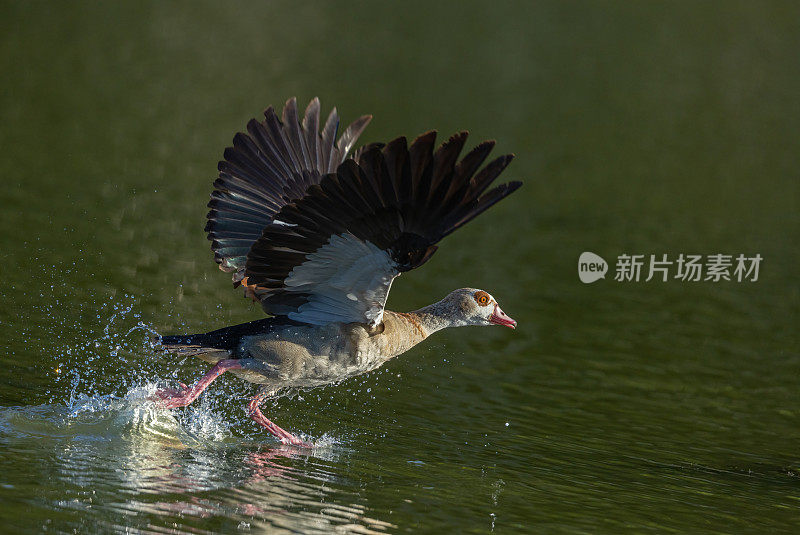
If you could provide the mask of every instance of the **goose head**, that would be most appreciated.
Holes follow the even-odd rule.
[[[482,325],[500,325],[515,329],[518,323],[502,311],[499,305],[492,295],[483,290],[471,288],[462,288],[452,292],[436,305],[440,314],[448,316],[453,326]]]

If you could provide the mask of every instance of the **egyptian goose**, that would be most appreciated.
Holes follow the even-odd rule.
[[[479,169],[495,144],[484,140],[459,161],[468,133],[459,132],[434,150],[435,132],[423,133],[409,145],[403,136],[384,144],[369,144],[347,156],[372,116],[362,116],[347,127],[337,141],[338,115],[334,108],[320,132],[320,101],[313,99],[300,122],[295,98],[288,100],[281,121],[271,107],[265,111],[265,121],[250,120],[246,133],[237,133],[219,165],[206,226],[216,262],[223,271],[233,272],[234,287],[243,286],[246,295],[259,303],[271,317],[202,334],[164,336],[159,340],[167,351],[196,357],[215,365],[195,386],[158,391],[156,399],[169,409],[189,405],[219,375],[229,370],[245,380],[263,385],[248,406],[251,417],[284,443],[309,446],[273,423],[259,409],[260,402],[284,387],[306,388],[334,382],[375,369],[445,327],[495,324],[515,328],[517,323],[505,314],[490,293],[470,288],[457,289],[438,302],[407,314],[384,310],[391,283],[400,274],[423,265],[436,250],[439,241],[520,187],[519,181],[488,188],[513,157],[505,154]]]

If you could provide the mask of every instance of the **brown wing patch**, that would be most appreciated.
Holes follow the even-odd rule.
[[[249,298],[254,302],[259,302],[260,300],[256,292],[256,285],[249,285],[247,277],[244,277],[240,280],[234,282],[234,287],[238,287],[240,285],[244,290],[244,294],[245,298]]]

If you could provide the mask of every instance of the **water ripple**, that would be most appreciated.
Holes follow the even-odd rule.
[[[227,524],[235,521],[237,529],[277,528],[322,533],[332,530],[372,533],[386,530],[391,524],[369,517],[369,513],[329,464],[349,452],[330,438],[323,439],[325,445],[310,452],[286,445],[266,446],[232,434],[222,418],[202,403],[182,419],[172,411],[161,409],[148,400],[157,385],[148,385],[130,390],[126,396],[76,396],[69,406],[51,405],[0,407],[0,441],[10,450],[26,453],[33,464],[45,462],[49,481],[60,489],[57,497],[44,498],[39,505],[66,511],[80,511],[85,518],[92,517],[140,529],[144,532],[158,532],[170,518],[181,519],[181,529],[170,529],[169,533],[205,533],[204,529],[192,525],[193,520],[216,518]]]

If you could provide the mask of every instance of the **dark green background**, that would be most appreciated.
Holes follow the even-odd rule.
[[[800,522],[799,291],[800,9],[792,2],[553,2],[526,3],[242,3],[188,2],[73,3],[3,2],[0,11],[0,204],[0,336],[4,351],[0,380],[0,521],[13,532],[142,530],[192,532],[355,530],[441,532],[792,532]],[[170,361],[151,349],[138,323],[161,332],[201,331],[260,317],[215,267],[203,231],[205,207],[222,150],[248,119],[296,94],[302,104],[319,95],[325,113],[335,104],[346,122],[365,112],[376,117],[361,139],[365,143],[437,128],[443,138],[462,128],[518,156],[503,176],[524,181],[523,189],[447,240],[428,265],[397,280],[388,305],[397,311],[418,308],[462,285],[487,289],[519,323],[518,330],[472,328],[442,333],[373,374],[280,401],[266,410],[279,424],[332,444],[310,455],[279,448],[243,412],[251,387],[225,377],[192,409],[170,413],[142,405],[140,392],[160,380],[192,381],[205,370],[199,363]],[[612,277],[587,286],[577,280],[577,257],[588,249],[612,262],[620,254],[761,254],[764,258],[758,282],[615,282]]]

